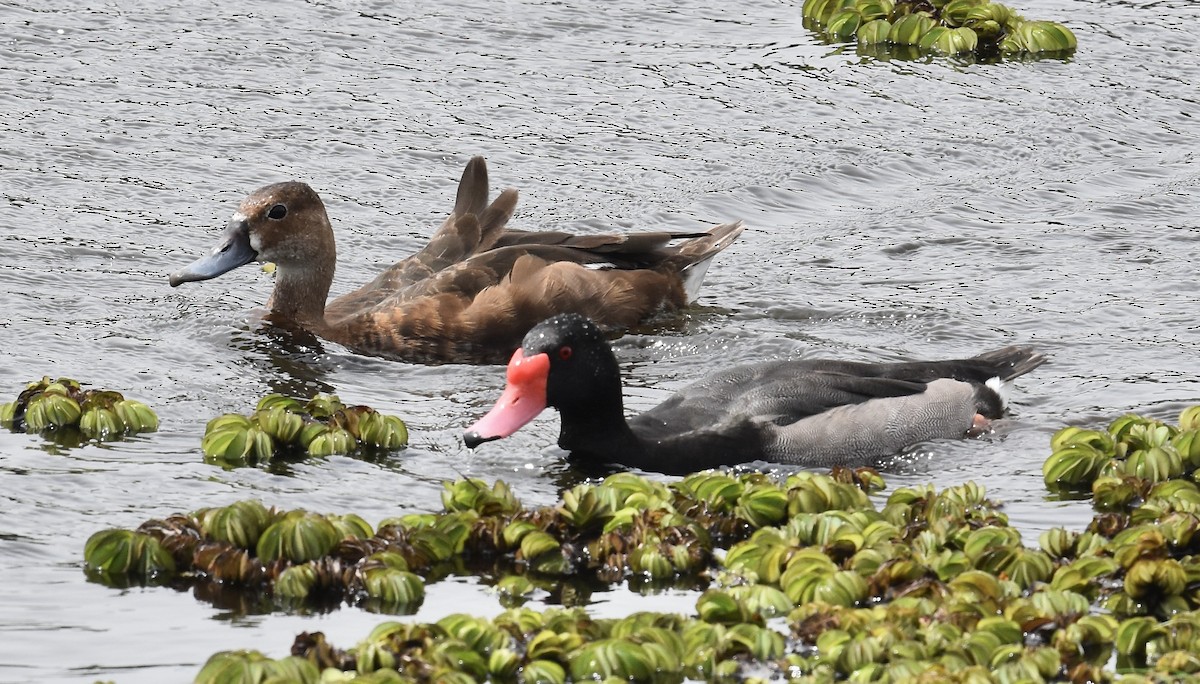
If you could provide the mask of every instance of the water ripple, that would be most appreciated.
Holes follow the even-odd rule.
[[[93,531],[254,496],[277,506],[361,514],[369,520],[440,508],[440,481],[464,475],[507,480],[528,504],[550,503],[566,480],[552,415],[507,440],[470,453],[459,434],[500,392],[502,369],[450,365],[430,368],[361,357],[332,344],[290,338],[260,323],[270,277],[248,268],[209,282],[172,290],[165,275],[207,250],[242,196],[256,186],[292,177],[313,183],[326,201],[340,241],[336,295],[419,247],[450,208],[461,164],[473,153],[488,156],[493,188],[519,187],[518,226],[580,230],[687,228],[742,217],[750,228],[711,269],[698,309],[618,342],[632,411],[647,408],[702,373],[743,359],[835,356],[863,360],[962,356],[1009,343],[1035,343],[1052,362],[1017,383],[1013,412],[991,439],[927,444],[888,465],[890,484],[982,482],[1028,537],[1053,524],[1084,525],[1090,513],[1082,503],[1047,499],[1039,479],[1050,433],[1064,423],[1095,425],[1130,409],[1169,419],[1199,398],[1200,329],[1194,318],[1200,121],[1194,2],[1052,0],[1028,11],[1067,22],[1082,45],[1073,59],[980,65],[951,60],[877,61],[819,41],[801,26],[799,3],[501,3],[287,2],[263,7],[178,1],[142,7],[95,4],[1,9],[0,174],[0,286],[7,294],[0,316],[0,386],[10,396],[42,374],[72,376],[146,401],[160,410],[161,432],[124,443],[67,449],[27,435],[0,433],[0,484],[6,517],[0,532],[0,629],[7,642],[0,681],[187,680],[212,651],[247,647],[282,656],[296,633],[321,629],[336,644],[356,643],[381,618],[349,608],[326,615],[243,615],[167,589],[114,590],[85,582],[79,566],[82,544]],[[202,463],[197,443],[208,416],[250,409],[256,396],[326,391],[403,416],[413,429],[410,449],[377,463],[335,458],[277,469],[222,470]],[[418,620],[500,607],[473,579],[456,578],[432,584]],[[592,598],[603,615],[619,615],[633,594],[624,587]],[[683,611],[692,597],[685,592],[636,598]]]

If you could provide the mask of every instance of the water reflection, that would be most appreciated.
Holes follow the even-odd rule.
[[[313,598],[312,602],[299,607],[293,606],[289,601],[277,601],[270,595],[257,588],[245,588],[212,581],[201,581],[192,586],[192,595],[195,600],[208,604],[219,611],[213,614],[212,619],[220,621],[236,621],[248,616],[269,614],[283,608],[291,608],[300,614],[322,614],[340,607],[340,599],[331,606],[324,606],[319,594]],[[173,587],[180,591],[186,590],[180,587]]]
[[[269,316],[263,318],[255,328],[236,332],[230,342],[231,348],[244,353],[243,357],[256,367],[256,376],[262,384],[269,388],[270,392],[298,398],[308,398],[317,393],[336,394],[335,387],[327,379],[339,367],[336,358],[326,353],[322,339],[299,326],[285,321],[273,321]]]

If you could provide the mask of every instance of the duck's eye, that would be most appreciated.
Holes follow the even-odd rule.
[[[573,353],[573,349],[569,346],[563,346],[558,349],[558,354],[561,360],[565,361],[570,359]]]
[[[284,218],[287,213],[287,207],[282,204],[276,204],[270,208],[267,214],[268,218],[276,220]]]

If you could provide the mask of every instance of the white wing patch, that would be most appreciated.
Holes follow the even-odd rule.
[[[998,375],[987,380],[985,385],[994,392],[999,397],[1002,408],[1006,408],[1008,404],[1009,385],[1002,380]]]

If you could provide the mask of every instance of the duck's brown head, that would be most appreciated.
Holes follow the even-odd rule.
[[[316,272],[332,281],[333,265],[336,261],[336,250],[329,220],[322,202],[314,190],[305,183],[290,181],[265,186],[256,190],[244,199],[224,230],[215,248],[208,254],[170,276],[171,286],[214,278],[252,261],[275,262],[281,274],[289,271]]]

